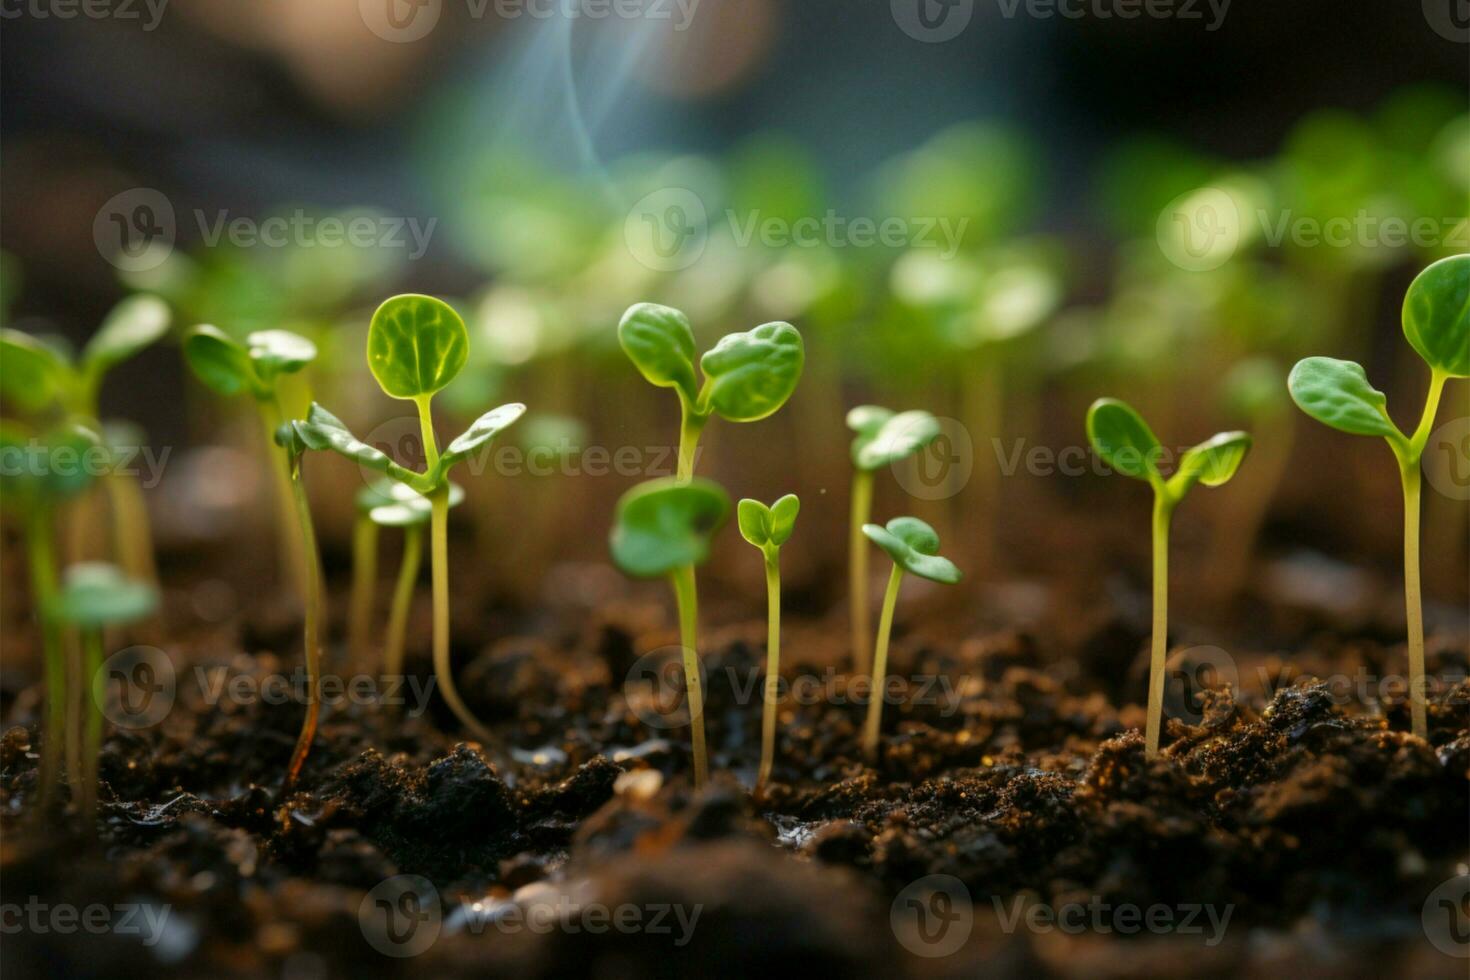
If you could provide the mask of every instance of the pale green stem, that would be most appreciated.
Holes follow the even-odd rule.
[[[867,586],[869,543],[862,530],[864,524],[868,522],[872,506],[874,475],[872,471],[857,469],[854,473],[851,491],[850,508],[849,575],[851,644],[854,674],[868,674],[870,667],[869,631],[870,627],[870,606]]]
[[[407,620],[421,564],[423,531],[420,525],[406,527],[402,557],[391,603],[385,649],[384,666],[385,675],[390,678],[402,677]]]
[[[1160,737],[1168,636],[1168,556],[1170,523],[1175,503],[1162,488],[1156,488],[1152,522],[1153,580],[1152,624],[1146,732],[1146,757],[1152,759],[1158,757]]]
[[[33,605],[42,642],[47,695],[47,708],[42,735],[38,813],[44,813],[52,803],[59,780],[63,755],[67,692],[65,656],[60,643],[59,633],[49,615],[49,607],[58,585],[50,509],[38,504],[29,514],[26,538]]]
[[[870,762],[877,761],[884,691],[886,687],[886,675],[888,652],[895,609],[903,574],[901,566],[895,564],[889,580],[880,617],[869,694],[869,702],[864,729],[863,742],[864,753]]]
[[[697,650],[697,593],[695,572],[691,565],[675,570],[671,577],[677,603],[683,664],[690,717],[695,789],[702,788],[707,779],[708,767],[703,710],[703,695]]]
[[[119,564],[130,577],[153,584],[157,584],[157,573],[152,548],[148,510],[137,481],[132,477],[109,470],[104,481],[110,502],[115,546]]]
[[[101,707],[91,695],[96,679],[102,668],[103,661],[102,630],[98,628],[88,628],[82,634],[84,662],[79,684],[87,709],[83,761],[83,779],[80,809],[83,826],[90,832],[95,832],[100,772],[100,753],[104,720]]]
[[[681,424],[677,476],[679,482],[686,483],[692,480],[698,442],[709,417],[698,414],[681,401]]]
[[[768,781],[774,760],[777,716],[777,699],[779,688],[781,594],[780,587],[779,552],[773,548],[767,551],[765,565],[768,599],[768,645],[764,695],[762,750],[755,791],[760,792]]]
[[[1404,573],[1412,733],[1422,739],[1428,739],[1425,688],[1425,657],[1420,574],[1420,510],[1422,473],[1417,458],[1410,465],[1400,466],[1404,504]]]
[[[296,594],[304,598],[308,590],[307,558],[304,545],[297,527],[298,521],[293,503],[294,491],[289,453],[275,443],[275,433],[285,419],[278,395],[256,400],[265,440],[265,451],[269,459],[275,484],[275,495],[278,508],[278,532],[282,578]]]
[[[289,474],[296,519],[305,560],[310,559],[301,569],[306,584],[304,618],[304,655],[308,683],[306,715],[283,782],[282,796],[293,788],[302,770],[316,732],[320,710],[320,628],[323,600],[323,577],[316,538],[308,501],[302,480],[300,461],[296,459]]]
[[[83,670],[83,656],[78,631],[67,627],[61,633],[66,665],[66,679],[64,687],[66,694],[65,743],[66,773],[72,802],[80,808],[85,794],[86,771],[84,747],[84,716],[85,708],[79,683]]]
[[[348,627],[348,646],[354,669],[360,670],[367,669],[370,661],[368,650],[377,573],[378,527],[366,514],[359,514],[355,522],[352,547],[353,569]]]

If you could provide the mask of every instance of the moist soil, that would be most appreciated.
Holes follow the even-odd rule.
[[[437,697],[425,712],[349,703],[327,709],[300,784],[283,797],[280,783],[305,710],[296,702],[224,695],[296,669],[299,634],[291,612],[266,603],[249,616],[160,644],[177,668],[176,704],[157,726],[109,730],[101,758],[101,812],[96,835],[81,832],[71,810],[36,813],[35,678],[5,674],[1,766],[5,977],[673,976],[1237,976],[1241,975],[1464,977],[1465,962],[1436,950],[1422,921],[1426,894],[1466,869],[1470,782],[1465,642],[1430,642],[1429,673],[1451,681],[1430,707],[1428,743],[1411,736],[1403,693],[1367,702],[1320,678],[1403,675],[1403,647],[1386,634],[1307,629],[1299,650],[1233,656],[1233,678],[1199,648],[1174,656],[1169,694],[1163,756],[1147,761],[1142,736],[1147,636],[1129,616],[1106,616],[1083,623],[1065,655],[1030,631],[1012,628],[917,629],[935,617],[902,613],[893,649],[880,761],[868,764],[859,748],[867,687],[847,675],[840,614],[788,622],[776,762],[770,786],[756,795],[764,621],[710,629],[702,636],[712,777],[702,792],[692,788],[687,731],[656,711],[657,689],[627,677],[667,676],[676,661],[640,655],[675,643],[663,596],[635,591],[530,620],[456,601],[458,688],[495,737],[489,745],[468,740]],[[167,915],[147,946],[136,930],[12,927],[25,902]],[[389,928],[384,892],[407,881],[415,932]],[[427,648],[427,602],[414,609],[413,647]],[[430,664],[411,656],[409,668],[427,682]]]

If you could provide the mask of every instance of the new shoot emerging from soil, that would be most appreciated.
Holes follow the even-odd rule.
[[[916,410],[897,413],[879,406],[867,405],[854,408],[847,414],[846,425],[856,433],[851,446],[851,455],[854,471],[850,500],[849,553],[850,625],[854,672],[868,674],[870,667],[870,605],[868,587],[868,546],[863,529],[871,515],[875,474],[878,470],[906,459],[930,445],[942,433],[938,420],[928,412]]]
[[[1089,439],[1097,454],[1117,473],[1148,482],[1153,489],[1152,547],[1153,609],[1146,730],[1146,757],[1157,758],[1161,730],[1164,677],[1167,650],[1168,544],[1173,511],[1197,482],[1211,487],[1223,485],[1233,477],[1251,446],[1251,436],[1241,431],[1223,432],[1183,452],[1174,473],[1166,478],[1158,468],[1165,451],[1141,416],[1128,405],[1116,399],[1102,398],[1094,402],[1087,413],[1086,426]]]
[[[681,421],[677,477],[685,483],[692,478],[698,441],[711,416],[717,415],[735,423],[762,420],[779,410],[793,394],[804,367],[804,345],[799,331],[787,322],[767,323],[746,332],[728,334],[700,358],[703,385],[697,383],[695,364],[695,339],[688,318],[677,309],[645,302],[629,308],[619,324],[618,335],[623,350],[646,379],[655,386],[674,388],[680,400]]]
[[[1287,383],[1293,399],[1306,414],[1331,427],[1350,433],[1384,438],[1398,462],[1404,502],[1404,573],[1412,732],[1420,738],[1427,738],[1424,639],[1419,559],[1422,461],[1447,379],[1470,377],[1470,256],[1462,255],[1439,260],[1421,272],[1409,286],[1402,308],[1402,324],[1406,339],[1431,370],[1426,402],[1419,423],[1412,433],[1403,433],[1388,415],[1384,393],[1370,386],[1363,368],[1356,362],[1313,356],[1295,364]]]
[[[372,508],[367,516],[374,527],[396,527],[404,530],[403,551],[391,601],[383,661],[383,675],[390,678],[402,678],[407,620],[421,565],[424,529],[432,520],[432,505],[429,499],[403,484],[389,482],[385,488],[389,499]],[[451,509],[459,505],[465,498],[463,487],[451,482],[449,492],[449,505]]]
[[[428,499],[430,506],[430,546],[433,605],[433,658],[437,686],[456,717],[479,741],[489,742],[489,732],[463,702],[454,683],[450,661],[448,558],[448,514],[451,504],[450,470],[455,464],[488,449],[494,437],[525,414],[524,404],[506,404],[487,412],[440,451],[434,430],[430,404],[435,394],[451,383],[464,367],[468,352],[468,334],[462,318],[447,303],[429,296],[406,294],[390,298],[375,311],[368,334],[367,362],[379,386],[392,398],[413,401],[418,411],[425,461],[424,472],[411,470],[354,436],[342,421],[316,403],[311,406],[306,422],[295,425],[308,449],[334,451]]]
[[[795,494],[787,494],[769,506],[751,498],[742,499],[738,504],[737,519],[740,532],[747,542],[761,550],[764,559],[768,599],[768,644],[764,691],[761,758],[755,788],[757,793],[762,791],[770,775],[774,759],[780,660],[780,549],[791,537],[801,504]]]
[[[697,600],[695,567],[707,559],[713,534],[726,522],[730,508],[729,497],[717,483],[697,478],[687,482],[666,478],[639,484],[619,499],[610,538],[610,550],[615,564],[626,574],[639,578],[669,577],[676,597],[690,725],[695,786],[702,787],[707,779],[708,766],[703,713],[703,695],[697,648]]]
[[[889,521],[886,526],[865,524],[861,533],[887,553],[894,562],[882,606],[869,692],[869,702],[863,733],[863,751],[870,762],[877,761],[882,709],[886,684],[887,658],[894,614],[904,572],[944,584],[958,584],[963,574],[951,561],[938,555],[940,543],[937,533],[924,521],[911,517],[899,517]]]

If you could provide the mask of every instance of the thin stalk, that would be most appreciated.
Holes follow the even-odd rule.
[[[306,716],[289,764],[281,792],[283,796],[292,789],[302,770],[317,729],[320,711],[320,627],[323,599],[323,577],[315,533],[298,458],[294,463],[289,475],[296,521],[299,526],[300,540],[311,563],[302,569],[306,583],[304,619],[304,650],[308,684]]]
[[[348,628],[348,646],[354,669],[360,670],[368,668],[370,660],[368,652],[374,596],[377,575],[378,527],[366,514],[359,514],[354,527],[352,551],[353,559],[353,573],[350,600]]]
[[[450,631],[447,548],[447,532],[449,501],[449,484],[445,482],[428,496],[431,503],[431,576],[433,623],[433,658],[436,680],[442,695],[454,714],[476,739],[485,744],[491,741],[490,733],[462,701],[454,684],[450,660]],[[434,471],[440,458],[432,426],[428,398],[417,399],[425,454],[427,471]]]
[[[84,826],[90,831],[95,831],[100,772],[100,752],[104,721],[101,707],[91,695],[103,662],[102,629],[90,628],[83,631],[82,638],[84,661],[79,687],[87,706],[83,760],[82,789],[80,800],[80,812]]]
[[[895,564],[889,580],[880,617],[873,668],[870,684],[868,709],[864,728],[863,745],[865,755],[872,763],[877,760],[884,690],[886,686],[886,668],[890,638],[895,609],[903,574],[902,568]]]
[[[84,668],[80,638],[76,629],[66,628],[61,633],[66,665],[65,752],[67,782],[70,788],[71,800],[80,808],[85,793],[86,773],[84,742],[84,719],[86,708],[80,688]]]
[[[695,573],[691,565],[675,571],[671,577],[677,603],[682,654],[690,718],[695,789],[702,788],[707,780],[708,767],[704,720],[703,694],[697,648],[697,593]]]
[[[702,416],[688,406],[681,400],[681,424],[677,476],[678,481],[687,483],[692,479],[698,444],[702,431],[708,420],[708,416]]]
[[[862,531],[863,525],[868,522],[871,512],[874,482],[873,471],[858,469],[854,473],[851,491],[850,514],[849,566],[850,626],[854,674],[869,673],[871,656],[868,644],[870,607],[867,587],[869,543]]]
[[[1153,568],[1153,581],[1152,624],[1146,736],[1146,757],[1152,759],[1158,757],[1162,714],[1163,692],[1167,649],[1168,601],[1168,557],[1170,525],[1174,503],[1162,488],[1156,488],[1152,522]]]
[[[28,515],[26,541],[32,596],[42,643],[47,696],[47,709],[42,734],[38,812],[44,812],[51,804],[59,780],[63,753],[66,710],[66,667],[57,629],[47,613],[57,587],[57,576],[50,509],[38,504]]]
[[[132,477],[109,470],[104,480],[110,504],[115,548],[119,564],[131,578],[157,585],[157,571],[153,553],[148,510],[137,481]]]
[[[421,526],[414,525],[406,528],[402,556],[391,602],[387,636],[385,641],[384,672],[388,678],[402,677],[406,629],[411,603],[421,564],[423,531]]]
[[[1425,657],[1420,574],[1420,517],[1422,473],[1418,460],[1400,467],[1404,504],[1404,573],[1412,733],[1423,740],[1428,738],[1425,696]]]
[[[305,547],[300,534],[295,531],[298,520],[293,500],[295,496],[289,454],[274,441],[276,431],[285,419],[278,395],[257,400],[258,414],[262,424],[265,443],[264,450],[269,459],[275,486],[275,499],[278,509],[278,533],[280,570],[283,581],[299,596],[305,596],[309,588]]]
[[[768,780],[774,760],[779,683],[781,594],[780,588],[779,553],[773,549],[767,554],[765,564],[768,599],[768,647],[764,694],[762,745],[761,759],[756,784],[756,791],[761,792]]]

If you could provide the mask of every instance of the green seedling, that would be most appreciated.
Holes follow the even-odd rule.
[[[371,519],[372,509],[391,502],[392,488],[399,485],[383,477],[362,488],[354,499],[356,513],[352,537],[352,581],[349,601],[348,624],[348,651],[353,664],[362,669],[369,663],[368,650],[377,573],[379,525]]]
[[[81,674],[77,681],[77,692],[85,702],[87,693],[92,694],[84,723],[79,712],[69,725],[68,740],[80,747],[81,771],[75,775],[80,787],[79,810],[87,827],[94,827],[97,805],[98,769],[104,719],[102,708],[106,698],[105,679],[102,674],[103,656],[103,633],[106,628],[123,625],[151,616],[158,605],[158,591],[149,583],[129,578],[119,567],[105,563],[81,563],[67,568],[61,589],[51,597],[47,615],[52,621],[69,625],[80,634],[83,657]]]
[[[448,561],[448,513],[451,503],[449,473],[454,465],[488,448],[497,434],[517,421],[525,412],[524,404],[506,404],[484,414],[440,452],[433,427],[431,404],[434,395],[454,380],[465,364],[468,352],[468,333],[462,319],[447,303],[429,296],[406,294],[387,299],[373,315],[368,335],[367,356],[369,367],[384,392],[393,398],[413,401],[418,411],[426,465],[424,472],[413,471],[354,436],[344,423],[321,406],[312,404],[306,420],[295,426],[309,449],[334,451],[425,496],[430,504],[430,538],[433,603],[433,658],[438,687],[456,717],[481,741],[489,742],[490,734],[463,702],[453,681],[450,660]]]
[[[774,760],[777,698],[779,688],[781,599],[779,555],[780,549],[790,538],[800,509],[800,501],[795,494],[787,494],[768,507],[755,499],[741,499],[737,509],[737,520],[740,532],[746,541],[761,550],[764,558],[768,598],[768,643],[764,698],[761,759],[756,782],[756,791],[760,793],[768,780]]]
[[[747,332],[728,334],[699,359],[704,384],[698,385],[694,363],[695,339],[688,318],[677,309],[644,302],[628,309],[620,323],[618,333],[621,347],[645,378],[655,386],[675,389],[681,404],[681,423],[677,475],[685,483],[692,478],[698,439],[712,415],[736,422],[751,422],[766,418],[778,410],[793,394],[804,367],[804,345],[799,331],[787,322],[768,323]]]
[[[1388,414],[1384,393],[1372,387],[1359,363],[1324,357],[1309,357],[1296,364],[1287,380],[1291,397],[1306,414],[1331,427],[1348,433],[1381,437],[1387,442],[1399,465],[1404,504],[1404,569],[1412,728],[1414,735],[1427,739],[1423,621],[1420,579],[1420,516],[1423,454],[1432,430],[1445,384],[1450,378],[1470,378],[1470,256],[1462,255],[1439,260],[1426,268],[1411,282],[1402,307],[1402,325],[1406,339],[1431,370],[1427,399],[1418,425],[1410,435],[1400,430]]]
[[[867,674],[872,663],[869,642],[870,620],[870,599],[868,591],[868,547],[863,530],[871,515],[875,477],[878,470],[904,460],[929,446],[942,433],[938,420],[928,412],[917,410],[895,413],[881,406],[867,405],[854,408],[847,415],[846,423],[856,434],[850,447],[854,471],[850,500],[849,544],[850,628],[855,673]]]
[[[386,489],[389,499],[374,506],[367,515],[374,527],[398,527],[404,530],[404,545],[391,603],[384,653],[384,676],[402,677],[407,619],[421,564],[423,531],[432,518],[432,505],[430,500],[404,484],[389,482]],[[464,499],[464,489],[451,482],[449,492],[449,507],[458,506]]]
[[[611,554],[616,565],[628,575],[640,578],[669,577],[675,594],[679,618],[683,667],[688,695],[695,784],[697,789],[705,784],[708,769],[703,712],[703,698],[697,650],[697,597],[695,567],[708,559],[711,537],[727,520],[731,502],[722,487],[709,480],[665,478],[642,483],[628,491],[618,503],[610,539]]]
[[[67,660],[59,631],[48,613],[58,589],[55,515],[58,507],[85,492],[92,483],[92,469],[83,463],[88,453],[104,453],[97,434],[77,425],[66,425],[38,439],[16,422],[0,421],[0,509],[23,525],[33,607],[36,611],[42,644],[47,701],[42,740],[38,813],[47,811],[59,782],[62,759],[66,749],[67,707],[72,686],[68,682]]]
[[[309,552],[296,529],[299,525],[295,512],[289,453],[272,450],[278,429],[290,415],[284,405],[281,389],[282,377],[300,372],[317,357],[317,349],[310,340],[285,330],[267,330],[250,333],[243,344],[212,325],[199,325],[189,332],[182,345],[185,359],[194,374],[208,389],[226,398],[249,393],[255,402],[275,483],[283,575],[303,596],[309,587]]]
[[[1154,493],[1152,528],[1153,613],[1146,735],[1146,753],[1148,758],[1157,758],[1161,724],[1164,674],[1167,648],[1168,545],[1172,515],[1177,506],[1198,482],[1214,488],[1231,480],[1252,444],[1251,436],[1241,431],[1223,432],[1183,452],[1174,473],[1166,479],[1159,467],[1164,450],[1141,416],[1128,405],[1116,399],[1100,398],[1089,409],[1086,420],[1087,436],[1098,455],[1118,473],[1150,483]]]
[[[861,532],[887,553],[894,563],[886,591],[879,624],[868,706],[863,736],[864,753],[871,762],[877,759],[888,651],[894,614],[904,572],[944,584],[957,584],[963,575],[951,561],[938,555],[940,543],[938,536],[930,525],[912,516],[891,519],[885,527],[866,523]]]
[[[126,299],[113,308],[95,333],[76,357],[61,345],[8,328],[0,328],[0,395],[23,412],[39,415],[57,404],[72,421],[103,433],[111,455],[117,456],[124,447],[135,447],[142,442],[134,426],[123,433],[102,428],[99,418],[99,394],[107,373],[166,336],[172,319],[168,306],[155,296],[140,295]],[[147,512],[137,482],[107,466],[104,485],[112,512],[111,526],[116,557],[130,575],[152,582],[156,577]]]

